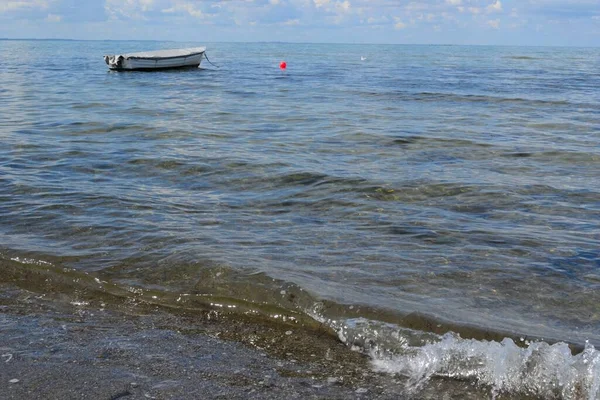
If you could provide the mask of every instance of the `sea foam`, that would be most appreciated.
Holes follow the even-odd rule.
[[[408,391],[418,392],[434,376],[474,381],[483,386],[491,388],[493,398],[502,393],[528,395],[551,399],[600,399],[600,353],[592,345],[587,344],[581,353],[573,356],[568,345],[564,343],[549,344],[544,342],[534,342],[520,348],[511,338],[505,338],[502,342],[482,341],[461,338],[454,334],[450,333],[443,336],[440,341],[419,347],[405,347],[405,353],[386,357],[380,351],[372,350],[372,364],[375,370],[404,376],[408,378]]]
[[[441,335],[404,328],[391,324],[360,318],[342,321],[328,320],[312,312],[312,316],[336,330],[340,340],[355,350],[368,354],[371,358],[371,365],[375,371],[405,377],[407,393],[415,395],[425,388],[432,378],[444,378],[459,381],[469,381],[489,391],[493,399],[502,394],[526,396],[548,399],[578,400],[582,399],[591,400],[600,399],[600,352],[591,343],[586,343],[582,351],[574,355],[567,343],[561,342],[550,344],[544,341],[527,342],[524,338],[518,345],[512,338],[504,338],[501,342],[460,338],[458,334],[451,332]]]

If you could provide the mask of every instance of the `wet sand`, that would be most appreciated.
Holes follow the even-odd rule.
[[[3,366],[0,370],[0,397],[8,399],[89,398],[99,399],[136,398],[259,398],[270,399],[293,398],[397,398],[379,385],[377,377],[368,372],[366,358],[349,350],[329,336],[312,337],[306,333],[275,326],[268,327],[201,315],[175,315],[154,309],[134,315],[119,310],[93,309],[84,304],[76,305],[17,289],[4,287],[0,311],[0,348]]]
[[[470,383],[452,383],[452,390],[443,389],[450,382],[439,380],[418,394],[405,394],[403,379],[371,372],[367,357],[349,349],[328,332],[276,324],[244,316],[237,318],[219,316],[215,313],[176,314],[154,307],[132,309],[126,306],[105,308],[72,301],[66,296],[48,296],[7,285],[0,285],[0,399],[182,399],[341,399],[480,398],[485,392],[474,393]]]

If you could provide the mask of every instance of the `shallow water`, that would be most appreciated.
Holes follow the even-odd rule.
[[[414,372],[409,361],[434,353],[442,356],[449,345],[457,354],[468,348],[488,359],[483,365],[524,362],[512,347],[497,348],[504,335],[522,343],[536,339],[576,345],[600,344],[600,108],[600,49],[569,48],[118,42],[0,41],[3,57],[0,61],[0,255],[5,269],[51,266],[57,275],[65,267],[126,288],[150,290],[174,301],[181,293],[218,297],[223,304],[244,300],[261,307],[288,310],[328,323],[345,339],[372,353],[378,367],[427,380],[428,373]],[[207,45],[209,57],[218,69],[205,62],[196,70],[150,73],[114,73],[103,64],[103,53]],[[552,372],[560,381],[577,375],[595,399],[600,381],[594,362],[572,372]],[[537,393],[524,383],[495,384],[500,371],[488,368],[476,379],[499,390]],[[545,355],[535,361],[551,370],[564,349],[560,343],[552,351],[529,347],[530,353]],[[476,340],[456,343],[438,336],[448,330]],[[473,376],[464,358],[454,362],[457,377]],[[558,397],[575,398],[566,388]],[[598,360],[597,352],[588,346],[592,359]],[[288,70],[277,68],[285,58]]]

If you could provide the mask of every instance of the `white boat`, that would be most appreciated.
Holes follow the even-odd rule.
[[[127,54],[105,55],[104,59],[110,70],[154,70],[178,68],[195,67],[199,66],[205,54],[206,48],[204,47],[192,48],[178,49],[131,53]]]

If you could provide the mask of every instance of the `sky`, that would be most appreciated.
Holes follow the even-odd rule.
[[[189,42],[259,42],[263,41],[337,43],[454,44],[573,46],[600,46],[600,0],[427,0],[421,1],[399,0],[30,0],[0,0],[0,38],[50,38],[108,40],[169,40]]]

